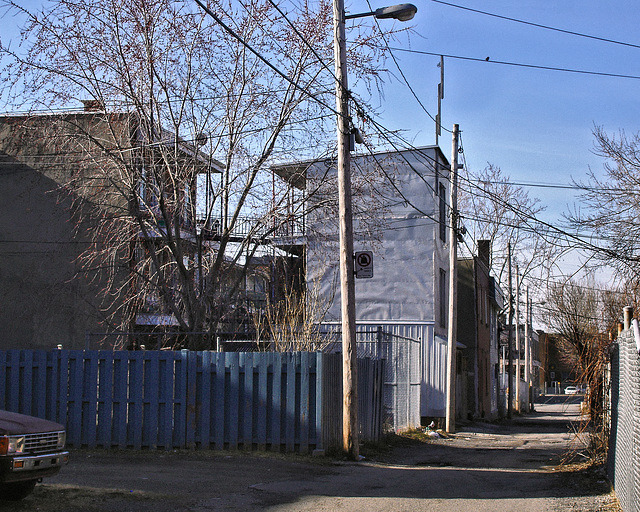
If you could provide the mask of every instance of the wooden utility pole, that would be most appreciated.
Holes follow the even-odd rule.
[[[344,0],[333,0],[334,26],[334,48],[336,83],[337,132],[338,154],[338,175],[340,250],[339,258],[340,266],[343,366],[343,451],[354,461],[359,458],[358,411],[357,410],[357,364],[355,312],[355,282],[353,258],[354,253],[350,156],[349,97],[347,82],[345,22]]]
[[[453,127],[451,168],[450,199],[450,207],[451,211],[449,231],[450,256],[449,303],[448,326],[448,352],[446,410],[446,431],[451,433],[455,432],[456,390],[456,379],[457,375],[456,364],[457,324],[457,227],[458,220],[457,201],[458,144],[459,126],[455,123]]]
[[[520,322],[520,313],[519,304],[520,288],[519,269],[516,264],[516,281],[515,304],[515,314],[516,318],[515,335],[515,344],[517,356],[516,357],[515,380],[515,407],[517,412],[521,412],[520,404],[521,372],[520,368],[521,366],[521,351],[520,328],[519,330]]]
[[[530,404],[532,403],[531,396],[531,356],[530,352],[531,344],[531,328],[530,324],[531,320],[531,308],[529,296],[529,289],[527,285],[526,293],[525,334],[525,379],[527,390],[527,399],[525,409],[526,413],[530,411]]]
[[[508,281],[509,293],[508,344],[508,390],[507,413],[507,417],[511,420],[513,413],[513,332],[513,299],[512,280],[511,257],[511,245],[508,241]]]

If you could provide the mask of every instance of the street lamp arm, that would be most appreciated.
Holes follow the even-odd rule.
[[[364,17],[373,16],[375,15],[375,11],[371,11],[371,12],[355,14],[348,14],[350,15],[345,14],[344,19],[346,20],[360,18]]]
[[[365,13],[345,15],[344,20],[372,16],[378,19],[396,19],[403,22],[411,20],[415,15],[417,11],[417,7],[415,5],[408,3],[379,8],[374,11]]]

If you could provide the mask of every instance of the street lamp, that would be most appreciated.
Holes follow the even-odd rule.
[[[402,4],[378,9],[372,12],[346,16],[344,10],[344,0],[333,0],[334,26],[334,49],[336,84],[337,130],[338,154],[337,165],[338,169],[340,265],[343,366],[343,449],[352,459],[357,460],[359,456],[358,421],[357,410],[357,353],[355,343],[355,288],[353,258],[354,254],[350,164],[350,136],[349,95],[347,78],[345,20],[369,16],[374,16],[379,19],[386,19],[390,18],[405,21],[412,19],[418,9],[413,4]]]
[[[345,15],[344,20],[372,16],[378,19],[396,19],[402,22],[412,20],[417,11],[417,7],[412,4],[400,4],[388,7],[379,8],[374,11],[366,13]]]

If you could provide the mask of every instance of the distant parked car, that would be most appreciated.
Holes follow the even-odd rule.
[[[54,422],[26,415],[0,410],[0,500],[8,500],[15,501],[26,497],[34,488],[37,482],[48,476],[58,473],[62,465],[68,463],[69,454],[65,449],[66,433],[63,426]]]
[[[564,391],[565,391],[565,394],[570,395],[578,394],[580,392],[577,386],[567,386]]]

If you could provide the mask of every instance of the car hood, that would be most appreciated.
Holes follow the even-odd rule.
[[[0,435],[26,434],[46,432],[51,432],[65,430],[63,425],[47,420],[31,416],[0,410]]]

